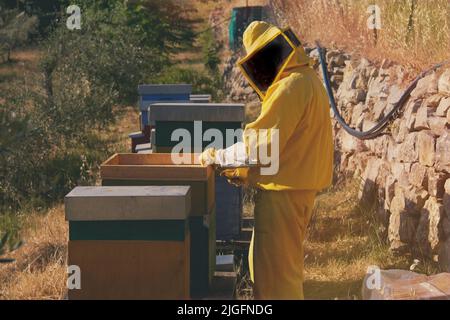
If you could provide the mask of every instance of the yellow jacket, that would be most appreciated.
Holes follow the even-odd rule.
[[[321,190],[329,186],[332,182],[333,164],[333,140],[328,97],[321,81],[315,72],[310,66],[310,60],[302,47],[298,47],[295,54],[284,69],[279,80],[273,83],[262,98],[262,107],[260,116],[254,122],[247,125],[244,132],[244,138],[248,130],[279,129],[279,172],[274,175],[261,175],[260,168],[239,169],[237,175],[247,180],[250,184],[265,190]],[[244,45],[248,54],[266,42],[265,36],[270,37],[274,34],[272,30],[262,32],[257,28],[249,28],[244,35]]]

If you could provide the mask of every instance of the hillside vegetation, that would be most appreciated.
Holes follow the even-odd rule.
[[[181,52],[193,50],[196,39],[192,17],[196,10],[194,6],[176,1],[148,0],[126,2],[119,0],[81,0],[76,3],[81,8],[81,29],[71,29],[66,26],[70,15],[66,13],[68,1],[33,0],[27,1],[0,0],[0,240],[0,255],[18,246],[20,242],[21,217],[30,212],[44,212],[62,200],[63,196],[75,186],[96,183],[99,164],[114,152],[128,150],[127,145],[109,131],[118,125],[130,109],[125,106],[137,106],[137,86],[141,83],[193,83],[195,92],[212,93],[216,94],[219,90],[218,71],[212,63],[207,70],[179,66],[177,55]],[[133,124],[133,132],[138,128],[138,121],[134,119]],[[209,59],[214,61],[213,52],[208,51]]]

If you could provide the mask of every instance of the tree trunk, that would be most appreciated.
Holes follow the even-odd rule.
[[[417,4],[417,0],[412,0],[411,3],[411,8],[409,17],[407,30],[406,43],[409,45],[414,43],[414,30],[415,32],[414,23],[414,16]]]

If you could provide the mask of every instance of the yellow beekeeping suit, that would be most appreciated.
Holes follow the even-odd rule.
[[[310,60],[302,47],[298,47],[283,70],[281,76],[262,96],[262,111],[256,121],[247,125],[244,130],[279,129],[279,171],[274,175],[262,175],[260,168],[242,169],[227,172],[226,176],[234,179],[239,178],[260,189],[256,200],[255,213],[255,227],[250,250],[249,261],[256,299],[303,299],[302,285],[303,281],[303,243],[306,230],[313,209],[315,194],[331,184],[333,167],[333,142],[328,97],[322,83],[310,65]],[[266,44],[280,29],[263,22],[253,22],[244,33],[244,45],[249,55]]]

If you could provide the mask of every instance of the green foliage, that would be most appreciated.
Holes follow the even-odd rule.
[[[18,47],[27,43],[31,35],[37,31],[38,20],[36,16],[29,16],[23,12],[20,12],[16,10],[8,10],[4,9],[0,11],[0,55],[6,55],[6,61],[10,60],[11,51]]]
[[[19,232],[20,226],[19,220],[15,215],[9,214],[4,215],[0,215],[0,263],[6,262],[11,262],[11,259],[2,259],[1,257],[9,252],[15,251],[23,245],[23,241],[20,238]]]
[[[196,70],[183,68],[175,66],[167,69],[160,77],[155,80],[155,83],[169,84],[178,83],[188,83],[193,85],[193,93],[200,93],[211,94],[214,101],[219,101],[223,98],[222,83],[222,79],[218,74],[212,75],[210,73],[202,72]]]
[[[218,55],[219,49],[220,51],[220,46],[217,42],[211,29],[209,29],[202,34],[201,39],[203,55],[203,60],[206,67],[211,73],[216,74],[218,73],[218,68],[220,63],[220,59]]]
[[[40,67],[43,77],[27,78],[27,85],[20,83],[9,86],[10,91],[0,90],[0,209],[16,212],[30,206],[34,208],[43,207],[61,199],[75,185],[92,184],[96,178],[98,165],[111,153],[109,137],[105,137],[104,131],[116,120],[120,110],[117,106],[136,102],[137,95],[136,90],[138,84],[147,80],[152,82],[161,77],[171,62],[171,55],[188,43],[190,31],[187,21],[175,16],[182,10],[171,1],[138,1],[131,4],[121,1],[93,1],[81,0],[77,3],[82,9],[82,30],[69,31],[63,20],[42,44],[42,56]],[[151,24],[160,20],[164,27],[157,25],[152,31]]]

